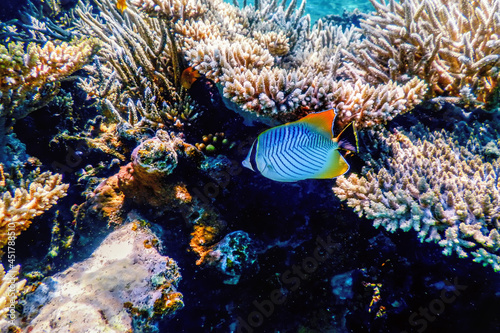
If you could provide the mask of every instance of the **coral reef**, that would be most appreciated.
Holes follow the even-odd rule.
[[[53,174],[47,171],[38,175],[33,181],[26,181],[23,186],[16,189],[13,195],[8,191],[5,192],[0,200],[0,255],[3,254],[2,248],[11,240],[16,238],[23,231],[29,227],[33,218],[42,214],[56,203],[59,198],[65,196],[69,185],[62,183],[62,176],[59,174]]]
[[[423,1],[409,0],[401,3],[391,0],[387,3],[384,1],[370,0],[376,10],[375,14],[366,15],[357,31],[367,37],[350,49],[341,51],[351,63],[346,63],[347,70],[356,76],[361,76],[366,80],[373,83],[388,82],[392,80],[398,82],[405,82],[410,78],[417,76],[426,81],[430,88],[431,96],[449,96],[460,97],[466,104],[478,104],[487,102],[498,83],[500,60],[500,21],[498,0],[481,0],[472,2],[457,0],[449,1],[439,0]]]
[[[74,264],[66,270],[44,280],[33,293],[27,294],[24,312],[28,317],[24,325],[28,331],[39,332],[45,331],[58,332],[87,332],[90,324],[95,332],[132,332],[139,328],[143,331],[155,331],[155,324],[162,318],[173,314],[184,306],[181,293],[176,290],[181,277],[177,264],[173,259],[160,255],[157,236],[145,226],[144,221],[137,217],[131,216],[131,221],[110,233],[87,260]],[[151,246],[146,244],[158,244],[157,246]]]
[[[103,42],[98,61],[86,67],[91,76],[80,84],[90,98],[94,97],[120,121],[137,127],[146,126],[159,129],[163,125],[181,130],[197,116],[193,104],[178,83],[182,66],[179,52],[183,53],[189,65],[194,66],[202,73],[222,86],[224,97],[236,104],[236,109],[284,121],[292,121],[310,112],[333,108],[339,108],[338,120],[344,124],[356,119],[359,127],[369,127],[387,122],[396,114],[406,112],[421,101],[427,89],[423,81],[416,78],[402,84],[387,81],[372,88],[359,74],[354,76],[344,68],[341,49],[350,50],[360,36],[352,27],[344,29],[333,25],[319,22],[311,29],[308,15],[303,16],[305,1],[297,8],[294,1],[286,8],[276,2],[256,1],[257,12],[252,5],[239,8],[219,0],[213,0],[202,4],[195,1],[134,1],[125,13],[126,21],[109,0],[97,2],[101,11],[99,20],[92,16],[91,7],[82,6],[76,10],[81,19],[77,25],[81,33],[99,35]]]
[[[141,205],[148,205],[159,209],[158,214],[170,209],[176,209],[181,205],[191,202],[191,196],[183,182],[170,176],[175,170],[179,162],[190,163],[200,157],[200,153],[194,146],[187,144],[178,136],[159,130],[154,138],[146,139],[132,151],[131,162],[121,167],[119,172],[101,182],[92,193],[88,194],[87,201],[77,210],[76,215],[83,218],[87,211],[92,211],[107,220],[109,224],[121,224],[124,215],[123,211],[127,199]]]
[[[432,292],[458,296],[461,285],[450,286],[441,280],[457,276],[477,285],[469,295],[459,296],[439,319],[453,312],[466,320],[475,297],[488,307],[500,303],[472,293],[497,287],[500,267],[499,207],[500,140],[494,124],[494,99],[498,97],[498,0],[457,1],[371,1],[377,11],[367,15],[356,12],[311,23],[304,1],[255,0],[252,4],[213,0],[94,0],[49,7],[54,14],[35,13],[34,4],[22,23],[0,23],[0,38],[9,43],[0,48],[0,192],[0,248],[21,234],[31,245],[16,252],[29,288],[21,281],[9,285],[21,301],[5,293],[10,276],[19,274],[20,267],[11,262],[9,274],[0,269],[0,316],[15,312],[15,328],[0,320],[0,329],[60,332],[143,332],[246,331],[304,331],[401,331],[415,325],[407,319],[429,302]],[[336,111],[335,131],[353,122],[359,130],[361,157],[348,153],[351,176],[338,178],[333,191],[361,216],[390,231],[411,231],[394,236],[359,219],[330,190],[334,181],[273,182],[243,170],[240,164],[260,130],[329,108]],[[25,175],[40,164],[48,164],[62,172],[71,189],[57,212],[24,232],[35,216],[42,214],[69,190],[58,174]],[[189,281],[181,287],[190,303],[182,312],[183,296],[177,289],[180,278],[178,262]],[[75,4],[66,23],[54,18]],[[441,246],[425,247],[409,233],[417,233],[420,241],[436,242]],[[440,252],[481,262],[485,269],[471,261],[442,256]],[[433,331],[452,322],[435,320]],[[468,109],[444,103],[462,100]],[[499,324],[492,320],[484,322],[487,330]],[[436,97],[432,102],[416,108],[418,103]],[[455,107],[458,118],[446,112]],[[30,114],[51,100],[50,106]],[[27,152],[38,154],[30,162]],[[468,107],[485,106],[485,112]]]
[[[168,22],[139,12],[135,6],[128,7],[125,14],[128,19],[124,20],[120,12],[110,0],[97,1],[100,10],[99,19],[93,16],[91,6],[81,6],[75,11],[81,19],[77,21],[78,30],[83,34],[100,36],[102,46],[97,55],[97,61],[93,64],[85,67],[91,76],[81,81],[80,86],[87,94],[89,98],[95,98],[109,114],[113,116],[121,123],[125,123],[135,127],[159,128],[164,125],[174,126],[180,128],[191,121],[196,115],[186,93],[180,89],[180,66],[177,51],[176,42],[167,26]]]
[[[109,225],[120,225],[132,205],[154,207],[155,211],[153,215],[162,216],[171,212],[180,213],[189,225],[194,228],[190,245],[191,249],[200,256],[197,265],[206,263],[205,258],[210,251],[212,246],[219,240],[226,226],[215,209],[198,198],[198,194],[188,190],[188,184],[193,184],[197,179],[192,172],[202,164],[203,158],[201,152],[193,146],[183,141],[180,135],[159,130],[154,138],[146,139],[133,150],[131,162],[121,167],[119,172],[104,180],[91,192],[87,196],[87,200],[76,209],[75,218],[84,229],[90,218],[98,218],[104,220]],[[215,178],[219,173],[206,170],[207,174]]]
[[[467,257],[471,253],[476,261],[491,265],[495,271],[500,271],[500,241],[499,226],[500,184],[497,179],[500,172],[500,159],[496,158],[488,162],[481,152],[479,140],[473,135],[460,144],[457,136],[453,137],[443,131],[426,135],[423,139],[410,138],[399,131],[393,134],[381,133],[379,139],[388,145],[390,153],[385,167],[379,166],[378,171],[370,170],[359,176],[353,173],[348,177],[339,177],[333,190],[340,199],[345,200],[360,215],[374,220],[374,227],[382,226],[392,232],[400,229],[404,231],[415,230],[421,241],[434,241],[444,248],[443,253],[448,256],[454,252],[460,257]],[[500,142],[489,141],[498,146]]]
[[[304,2],[294,13],[293,2],[286,10],[275,3],[266,5],[264,9],[250,14],[248,8],[240,9],[213,0],[206,14],[207,19],[197,25],[191,24],[187,29],[178,21],[175,30],[185,38],[185,58],[200,71],[223,86],[223,95],[246,111],[275,118],[281,121],[292,121],[310,112],[338,108],[338,122],[345,124],[355,119],[360,127],[369,127],[387,122],[396,114],[406,112],[421,101],[427,89],[423,81],[416,78],[402,85],[395,82],[385,82],[374,87],[360,75],[347,75],[353,73],[344,69],[341,50],[351,50],[361,36],[352,27],[344,29],[319,22],[311,29],[305,28],[309,26],[308,16],[300,17]],[[241,12],[236,19],[234,14],[221,18],[211,11],[221,10]],[[274,11],[271,21],[267,19],[268,11]],[[248,26],[248,29],[236,29],[234,25]],[[218,24],[213,24],[212,14],[219,20]]]

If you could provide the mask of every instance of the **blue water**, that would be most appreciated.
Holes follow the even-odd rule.
[[[356,0],[346,1],[334,0],[336,1],[309,0],[306,4],[306,13],[311,16],[311,22],[315,22],[316,20],[326,15],[342,15],[346,11],[350,12],[356,9],[362,12],[368,12],[373,10],[372,4],[367,0]]]

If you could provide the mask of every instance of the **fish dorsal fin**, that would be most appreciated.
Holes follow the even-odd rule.
[[[330,109],[330,110],[314,113],[309,114],[295,122],[298,123],[306,123],[312,126],[316,130],[320,133],[333,140],[333,130],[334,120],[336,115],[334,109]]]

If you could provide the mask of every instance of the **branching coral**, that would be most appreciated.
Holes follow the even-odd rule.
[[[195,0],[133,0],[132,3],[140,8],[144,11],[150,14],[159,15],[175,21],[179,19],[186,20],[191,18],[195,19],[206,13],[206,6],[199,1]]]
[[[405,231],[415,230],[422,241],[436,241],[444,248],[443,253],[447,255],[455,252],[461,257],[467,257],[469,251],[480,262],[491,265],[495,271],[500,271],[500,236],[499,232],[500,224],[500,158],[488,162],[479,153],[477,138],[473,138],[461,147],[454,137],[447,136],[444,132],[437,132],[422,140],[412,140],[401,133],[390,134],[385,138],[380,138],[388,144],[392,155],[387,161],[387,167],[375,172],[370,170],[362,176],[351,174],[349,178],[339,177],[334,192],[341,200],[347,200],[348,205],[361,215],[374,220],[375,227],[382,226],[392,232],[398,229]]]
[[[101,11],[100,18],[92,17],[91,7],[80,7],[77,12],[81,19],[77,26],[82,33],[98,35],[103,41],[98,62],[88,67],[91,77],[80,84],[90,97],[96,97],[121,122],[127,122],[134,126],[152,126],[156,128],[158,124],[175,125],[179,130],[194,117],[193,107],[178,84],[180,65],[177,52],[182,52],[187,62],[209,78],[222,85],[224,96],[244,110],[285,121],[294,120],[307,113],[335,107],[340,110],[338,118],[343,124],[354,118],[360,127],[384,123],[396,114],[407,111],[420,102],[426,91],[426,85],[416,79],[405,83],[387,82],[370,89],[366,81],[342,66],[344,56],[341,49],[353,52],[353,47],[361,35],[352,28],[346,29],[318,22],[311,30],[309,16],[303,16],[305,3],[292,2],[288,7],[267,1],[257,1],[254,6],[247,6],[241,9],[219,0],[206,1],[138,0],[122,16],[110,0],[102,0],[98,4]],[[358,103],[358,92],[367,100]]]
[[[0,264],[0,320],[7,316],[9,312],[14,311],[16,299],[23,290],[26,282],[26,280],[18,281],[17,277],[19,273],[20,269],[20,265],[14,266],[6,273],[2,264]]]
[[[26,51],[24,42],[10,42],[7,47],[0,45],[0,116],[18,119],[47,104],[58,93],[60,81],[84,66],[89,60],[96,48],[98,42],[94,39],[82,39],[69,43],[55,44],[49,40],[43,47],[34,43],[28,44]]]
[[[102,41],[102,47],[98,54],[98,60],[91,66],[86,67],[90,74],[90,78],[83,80],[80,85],[87,93],[89,97],[94,97],[120,121],[139,127],[143,126],[156,127],[160,124],[174,124],[180,127],[195,116],[188,97],[179,87],[180,68],[174,39],[169,37],[170,33],[164,20],[139,13],[135,7],[128,7],[125,19],[110,0],[99,1],[100,15],[99,19],[92,15],[92,7],[81,7],[76,10],[81,19],[78,23],[78,28],[82,33],[99,36]]]
[[[6,191],[0,199],[0,256],[2,253],[1,249],[8,243],[9,239],[14,239],[23,231],[29,227],[33,218],[40,215],[54,205],[58,199],[65,196],[69,185],[61,183],[63,177],[59,174],[53,174],[49,172],[43,172],[33,182],[26,182],[23,186],[16,189],[14,195]]]
[[[420,102],[426,91],[426,85],[417,79],[407,82],[405,86],[392,82],[386,82],[374,88],[368,86],[360,75],[354,76],[342,66],[342,49],[350,50],[361,35],[352,28],[344,30],[339,27],[318,22],[311,31],[302,27],[308,23],[307,19],[301,20],[296,17],[301,11],[300,7],[291,19],[291,4],[286,13],[280,8],[273,17],[278,23],[271,29],[263,30],[256,17],[263,21],[265,10],[251,14],[244,8],[240,15],[246,19],[223,20],[216,24],[211,23],[211,33],[206,33],[207,28],[198,25],[198,32],[193,31],[193,27],[178,29],[180,34],[186,34],[186,59],[204,74],[223,85],[224,96],[237,104],[244,110],[276,118],[282,121],[294,120],[310,112],[331,108],[339,109],[338,119],[344,124],[353,119],[357,120],[359,127],[370,126],[388,121],[396,114],[407,111]],[[233,32],[227,21],[247,27]],[[297,29],[297,33],[291,34],[291,25]],[[216,0],[212,5],[222,7]],[[393,99],[386,96],[398,96]]]
[[[499,2],[495,0],[461,1],[429,0],[425,1],[409,0],[401,3],[391,0],[388,4],[384,1],[370,0],[376,10],[376,14],[367,16],[362,22],[360,31],[368,38],[357,44],[354,52],[348,50],[342,51],[353,64],[347,66],[353,75],[360,75],[372,82],[405,81],[409,78],[417,76],[425,80],[429,85],[433,95],[443,95],[460,96],[472,91],[477,97],[476,103],[486,101],[498,83],[500,68],[500,27]]]

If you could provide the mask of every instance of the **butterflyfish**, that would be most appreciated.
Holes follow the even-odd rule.
[[[283,182],[293,182],[306,179],[325,179],[337,177],[347,172],[351,168],[341,152],[358,152],[358,145],[356,132],[353,123],[346,126],[336,138],[333,134],[334,120],[336,115],[334,109],[321,112],[312,113],[297,121],[274,127],[262,132],[253,143],[251,148],[242,165],[272,180]]]
[[[116,4],[116,8],[121,11],[122,15],[124,11],[127,7],[126,0],[117,0]]]

